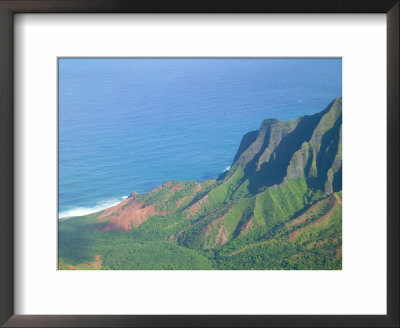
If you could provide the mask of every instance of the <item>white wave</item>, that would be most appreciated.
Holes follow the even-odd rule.
[[[231,166],[227,166],[227,168],[226,166],[223,172],[230,171],[228,170],[232,167]]]
[[[123,196],[120,198],[114,198],[99,202],[95,205],[90,207],[79,207],[64,211],[59,213],[59,219],[71,217],[82,216],[98,212],[105,209],[116,205],[125,199],[129,196]]]

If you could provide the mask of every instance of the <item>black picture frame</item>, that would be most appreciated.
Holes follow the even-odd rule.
[[[0,324],[6,327],[156,327],[160,326],[193,327],[205,326],[210,327],[392,327],[399,327],[399,148],[399,7],[399,0],[228,0],[60,0],[0,0],[0,176]],[[14,217],[14,199],[19,196],[14,194],[14,155],[13,84],[13,22],[15,13],[385,13],[387,17],[387,315],[294,315],[288,316],[274,315],[230,316],[216,315],[210,316],[164,315],[160,316],[126,315],[121,316],[101,315],[14,315],[13,225]]]

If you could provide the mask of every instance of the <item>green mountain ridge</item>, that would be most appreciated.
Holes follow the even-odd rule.
[[[321,112],[285,122],[274,119],[263,120],[259,130],[244,135],[230,169],[216,179],[198,183],[194,181],[168,181],[159,187],[145,194],[132,193],[129,198],[114,207],[91,215],[59,221],[59,269],[66,269],[321,269],[341,269],[341,221],[342,157],[341,152],[342,98],[337,98]]]

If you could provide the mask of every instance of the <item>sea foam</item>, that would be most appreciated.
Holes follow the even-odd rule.
[[[120,198],[106,199],[108,200],[98,202],[96,205],[88,207],[78,207],[63,211],[59,213],[59,219],[63,219],[64,218],[82,216],[98,212],[105,209],[116,205],[122,201],[128,198],[129,197],[125,195]]]

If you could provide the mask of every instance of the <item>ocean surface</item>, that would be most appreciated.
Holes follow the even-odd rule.
[[[58,79],[59,85],[59,130],[59,217],[88,214],[116,204],[134,191],[141,193],[147,192],[168,180],[203,180],[216,177],[230,166],[244,134],[257,129],[266,117],[287,120],[322,111],[334,98],[342,96],[342,59],[133,59],[94,59],[60,58]]]

